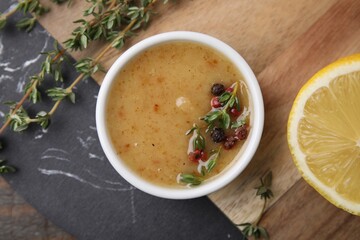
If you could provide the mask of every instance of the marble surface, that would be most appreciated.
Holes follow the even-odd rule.
[[[52,221],[79,239],[242,239],[240,232],[206,197],[192,200],[181,201],[167,200],[150,196],[136,189],[119,176],[108,162],[102,150],[96,133],[95,114],[96,99],[99,87],[92,79],[85,79],[76,89],[76,104],[64,101],[54,116],[49,130],[43,131],[37,126],[31,126],[27,132],[16,134],[8,130],[1,138],[6,144],[5,150],[1,152],[1,156],[20,169],[16,174],[4,176],[9,184],[40,212]],[[15,15],[0,34],[0,102],[20,99],[29,77],[39,71],[43,57],[38,53],[52,49],[54,39],[39,25],[29,34],[16,30],[14,20],[19,19],[20,15]],[[43,102],[38,105],[25,104],[31,115],[42,110],[48,111],[53,103],[43,93]],[[65,87],[77,76],[71,61],[65,68]],[[16,1],[1,1],[0,11],[8,11]],[[6,106],[0,105],[0,118],[3,119],[8,110]],[[44,82],[43,87],[54,86],[53,81],[49,79]]]

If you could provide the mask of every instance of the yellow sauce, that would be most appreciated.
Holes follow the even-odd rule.
[[[205,130],[206,124],[198,119],[211,110],[210,101],[212,97],[210,89],[214,83],[221,83],[228,87],[237,81],[241,82],[238,96],[242,109],[248,109],[249,104],[247,90],[241,74],[231,62],[221,54],[206,46],[189,42],[172,42],[153,47],[141,53],[125,66],[114,83],[109,95],[106,113],[106,118],[108,129],[113,145],[121,159],[138,175],[150,182],[165,186],[181,187],[176,180],[178,173],[197,173],[197,164],[188,160],[187,154],[190,136],[184,135],[195,123]],[[218,163],[213,170],[207,177],[210,177],[222,171],[234,158],[243,143],[239,141],[232,150],[222,150]],[[209,157],[210,150],[218,148],[220,144],[214,144],[209,135],[202,131],[206,139],[206,150]]]

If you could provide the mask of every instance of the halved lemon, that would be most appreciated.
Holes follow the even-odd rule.
[[[287,133],[289,147],[294,161],[304,179],[324,197],[336,206],[356,215],[360,215],[360,53],[336,61],[318,72],[302,87],[295,100],[289,116]]]

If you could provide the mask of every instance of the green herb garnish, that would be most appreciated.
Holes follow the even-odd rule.
[[[195,123],[192,128],[186,132],[186,135],[189,135],[195,132],[196,134],[194,139],[192,139],[193,143],[193,147],[194,151],[196,149],[201,150],[205,150],[205,139],[202,135],[199,128]]]
[[[199,119],[204,121],[207,125],[205,133],[211,132],[211,137],[214,143],[223,143],[224,149],[230,149],[235,145],[236,141],[244,140],[237,137],[237,128],[244,125],[247,121],[237,119],[233,122],[231,122],[230,112],[234,118],[240,116],[240,102],[237,93],[239,86],[239,82],[235,82],[230,88],[225,89],[224,85],[217,83],[213,85],[211,90],[213,97],[211,100],[211,104],[212,110]],[[192,141],[194,152],[189,152],[189,160],[198,163],[197,171],[204,177],[213,170],[217,164],[222,146],[216,150],[212,150],[210,156],[206,161],[205,144],[205,139],[201,134],[198,126],[195,123],[192,128],[187,131],[186,135],[193,133],[197,133],[189,140]],[[230,128],[235,129],[235,135],[226,135],[225,130]]]
[[[210,156],[206,162],[199,162],[198,169],[202,176],[204,176],[212,171],[213,169],[216,165],[218,161],[220,155],[221,147],[220,147],[216,150],[212,150]]]
[[[270,188],[272,183],[272,172],[270,171],[262,178],[260,178],[260,183],[261,183],[258,187],[254,188],[257,190],[256,195],[256,196],[260,196],[260,199],[264,200],[264,203],[261,211],[257,218],[253,223],[248,223],[250,222],[239,224],[234,224],[237,226],[242,228],[241,230],[245,237],[254,237],[255,239],[259,239],[263,238],[265,239],[269,239],[269,235],[266,229],[265,228],[258,225],[259,222],[264,213],[266,205],[267,205],[267,200],[274,196]]]
[[[244,126],[246,124],[246,120],[242,119],[238,120],[234,122],[231,124],[231,128],[234,129]]]
[[[0,174],[7,173],[12,173],[16,172],[16,168],[10,165],[8,165],[6,164],[6,160],[0,160]]]
[[[17,5],[12,9],[8,12],[0,15],[0,29],[4,28],[7,22],[8,18],[17,12],[21,12],[25,15],[26,14],[31,14],[34,16],[29,18],[27,17],[26,17],[17,22],[16,25],[17,28],[26,30],[28,32],[32,30],[36,23],[36,19],[41,16],[45,13],[49,11],[49,9],[45,7],[41,4],[39,0],[21,0],[23,1],[19,1]]]
[[[201,184],[203,180],[201,177],[196,176],[192,174],[180,174],[179,177],[179,181],[183,183],[188,184],[191,186],[196,186]]]
[[[240,109],[239,105],[239,101],[237,95],[236,95],[238,87],[238,82],[234,83],[234,88],[232,92],[228,92],[226,91],[219,96],[219,102],[224,106],[220,108],[213,110],[209,112],[204,116],[200,118],[202,120],[206,122],[208,126],[206,132],[211,131],[214,126],[216,126],[217,121],[223,129],[229,129],[231,122],[230,116],[227,110],[232,107],[236,106],[237,109]]]

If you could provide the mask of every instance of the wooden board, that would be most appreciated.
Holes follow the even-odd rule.
[[[162,32],[177,30],[186,30],[202,32],[216,37],[226,42],[238,51],[248,62],[257,76],[264,96],[266,116],[264,132],[260,146],[252,162],[240,176],[225,188],[208,196],[235,223],[250,221],[255,218],[258,201],[254,201],[254,189],[260,176],[270,168],[274,175],[273,189],[275,196],[263,222],[275,239],[297,239],[305,228],[313,234],[321,229],[324,233],[323,237],[335,230],[345,233],[349,229],[336,229],[334,220],[330,225],[324,223],[338,215],[350,223],[349,227],[355,230],[360,226],[359,219],[334,207],[316,193],[302,180],[291,159],[286,140],[286,122],[292,102],[301,86],[318,70],[339,57],[360,51],[360,0],[301,0],[297,1],[279,0],[237,1],[205,0],[189,1],[179,0],[175,3],[157,7],[158,12],[149,28],[130,41],[126,46],[127,47],[149,36]],[[60,42],[66,40],[75,25],[71,21],[79,18],[84,5],[83,1],[75,1],[71,8],[53,6],[53,12],[40,19],[42,25]],[[76,52],[72,53],[75,58],[96,54],[102,47],[102,43],[95,43],[86,51],[80,54]],[[113,49],[106,57],[105,66],[109,67],[121,53]],[[320,222],[324,225],[315,224],[308,225],[305,216],[312,216],[314,223]],[[99,84],[103,76],[99,75],[94,77]],[[296,222],[296,228],[291,227],[288,222]],[[288,214],[295,217],[290,221],[285,216]],[[317,209],[325,209],[327,214],[322,214]],[[317,235],[307,234],[306,240]],[[61,14],[54,14],[57,7]],[[284,226],[288,226],[291,230],[284,230]]]
[[[0,220],[1,226],[0,239],[11,239],[13,240],[22,239],[43,240],[41,239],[64,240],[74,240],[75,238],[63,232],[57,227],[39,214],[36,210],[24,201],[22,197],[15,193],[5,181],[3,178],[0,178]]]

